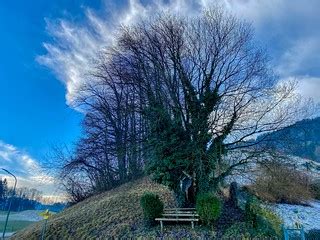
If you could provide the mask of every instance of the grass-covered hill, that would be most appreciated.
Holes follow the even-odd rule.
[[[137,231],[143,228],[142,215],[142,210],[140,206],[140,198],[145,191],[149,191],[158,194],[167,207],[174,207],[174,198],[171,192],[164,186],[155,183],[147,178],[143,178],[121,186],[115,189],[90,198],[69,208],[54,216],[48,222],[46,234],[46,239],[106,239],[110,237],[120,237],[131,236],[133,232]],[[38,240],[40,236],[43,222],[38,222],[15,234],[12,238],[17,240],[26,239],[30,240],[34,239]]]

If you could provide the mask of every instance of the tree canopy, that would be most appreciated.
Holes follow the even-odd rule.
[[[261,152],[259,144],[264,138],[252,142],[258,135],[266,136],[276,130],[281,129],[295,122],[302,113],[293,82],[280,82],[272,70],[265,50],[255,42],[253,29],[249,23],[238,19],[220,8],[206,9],[201,16],[185,18],[165,13],[129,26],[124,26],[120,28],[113,45],[105,48],[97,61],[97,68],[91,72],[92,79],[81,91],[82,97],[79,102],[87,112],[84,123],[85,135],[78,145],[76,156],[67,162],[64,169],[67,177],[75,169],[85,175],[93,188],[109,183],[104,189],[114,185],[131,179],[142,172],[145,166],[156,181],[165,184],[178,191],[179,181],[184,173],[193,176],[197,184],[197,191],[204,192],[217,187],[235,168],[252,160]]]

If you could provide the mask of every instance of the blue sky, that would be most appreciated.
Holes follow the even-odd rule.
[[[57,18],[71,15],[80,19],[83,14],[82,4],[88,4],[84,1],[65,1],[32,1],[32,5],[29,1],[19,0],[21,1],[1,1],[0,6],[0,117],[0,149],[4,152],[9,152],[4,144],[10,145],[21,154],[11,154],[12,163],[6,166],[19,175],[25,170],[25,163],[18,157],[24,154],[30,156],[37,161],[41,161],[51,150],[51,145],[62,144],[70,144],[76,140],[80,133],[79,125],[82,115],[68,106],[65,99],[65,88],[62,82],[58,81],[53,73],[36,61],[36,56],[45,53],[42,43],[51,38],[45,30],[46,26],[45,18]],[[5,165],[5,160],[2,155],[0,159],[0,165]]]
[[[131,24],[157,12],[170,10],[175,13],[186,16],[195,15],[215,1],[211,0],[96,0],[56,0],[52,1],[36,0],[28,1],[20,0],[1,1],[0,8],[0,165],[13,170],[23,179],[21,183],[30,184],[41,173],[31,174],[32,169],[36,169],[46,154],[50,152],[52,145],[61,144],[71,145],[80,135],[80,123],[82,116],[71,103],[77,98],[77,88],[88,80],[87,74],[97,53],[112,41],[116,28],[121,24]],[[256,31],[257,40],[268,49],[275,69],[281,80],[296,79],[299,84],[298,92],[305,97],[311,97],[318,103],[320,98],[320,30],[318,24],[320,20],[320,0],[270,0],[266,1],[252,0],[216,0],[224,7],[239,17],[251,21]]]
[[[42,54],[45,50],[41,44],[50,37],[45,30],[46,24],[44,18],[54,18],[63,17],[67,11],[74,16],[81,18],[81,1],[32,1],[32,5],[29,1],[19,0],[21,1],[1,1],[0,8],[0,53],[0,139],[13,145],[26,150],[34,157],[39,158],[49,150],[50,145],[60,142],[72,142],[79,134],[79,122],[81,118],[81,114],[68,107],[65,102],[65,89],[62,83],[56,80],[55,76],[46,68],[35,61],[36,56]],[[84,0],[82,4],[86,4]]]

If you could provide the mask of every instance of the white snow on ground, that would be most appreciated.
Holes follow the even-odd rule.
[[[9,215],[9,220],[30,221],[35,221],[33,222],[39,221],[43,219],[39,214],[39,213],[43,211],[37,210],[25,210],[27,211],[15,212],[11,212],[10,217]],[[4,215],[0,215],[0,221],[4,221],[6,217],[5,213]]]
[[[310,203],[310,207],[308,206],[297,205],[281,204],[276,204],[270,207],[273,211],[277,213],[279,217],[281,217],[284,222],[285,227],[293,227],[297,221],[298,222],[301,223],[306,231],[308,231],[312,229],[320,229],[320,201],[315,201]]]
[[[12,236],[15,232],[6,232],[5,234],[5,238],[8,238]],[[2,237],[2,234],[1,235]]]
[[[293,227],[296,222],[301,223],[306,231],[313,229],[320,229],[320,201],[314,201],[309,203],[310,206],[295,205],[285,204],[271,204],[267,206],[280,217],[281,217],[284,223],[285,227]],[[288,156],[287,160],[282,160],[282,162],[292,164],[295,168],[295,169],[308,174],[311,179],[316,180],[320,180],[320,163],[307,159],[294,156]],[[260,173],[257,169],[258,164],[252,162],[245,166],[240,167],[234,174],[226,179],[228,183],[235,181],[241,186],[249,185],[252,184]]]

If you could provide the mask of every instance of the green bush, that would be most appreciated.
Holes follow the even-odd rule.
[[[261,206],[258,200],[254,198],[252,198],[247,201],[245,208],[245,218],[246,222],[250,228],[254,229],[258,232],[263,234],[267,236],[281,236],[282,232],[281,229],[282,221],[275,213],[270,210],[266,208]]]
[[[196,207],[197,213],[198,213],[200,218],[204,223],[208,225],[216,220],[220,217],[222,208],[222,204],[219,198],[210,193],[207,193],[203,194],[199,194],[197,197],[196,203]]]
[[[260,208],[259,216],[262,217],[262,224],[266,227],[264,228],[269,229],[270,232],[274,233],[278,236],[280,236],[282,234],[282,230],[281,226],[283,223],[282,221],[277,214],[276,214],[269,209],[265,208]]]
[[[259,205],[257,200],[253,198],[251,198],[247,200],[245,207],[245,219],[246,223],[250,225],[250,226],[254,228],[258,228],[258,211]]]
[[[140,200],[140,204],[143,210],[144,220],[145,218],[146,223],[151,224],[152,224],[156,221],[154,219],[161,216],[163,213],[164,205],[160,199],[158,195],[149,192],[145,192],[147,193],[144,193]]]

